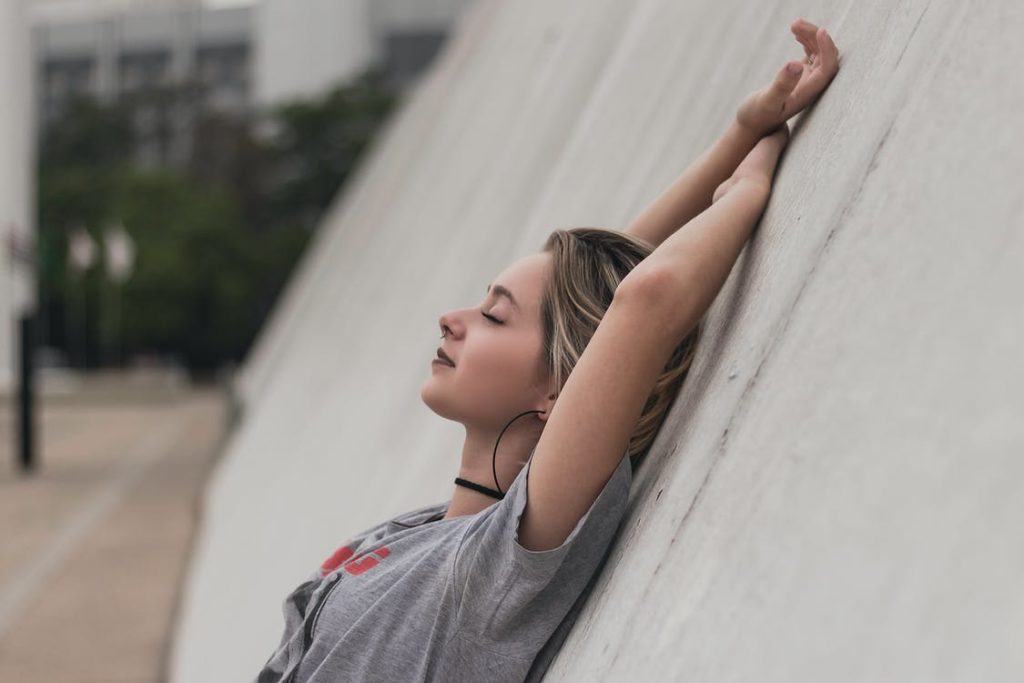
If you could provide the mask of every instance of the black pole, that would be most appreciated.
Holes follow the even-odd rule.
[[[33,360],[34,342],[32,334],[33,327],[31,314],[24,314],[20,320],[20,345],[19,432],[19,459],[22,472],[32,472],[37,466],[34,450],[34,385]]]

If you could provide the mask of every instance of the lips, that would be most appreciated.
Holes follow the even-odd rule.
[[[437,357],[446,363],[455,368],[455,365],[451,358],[439,347],[437,350]]]

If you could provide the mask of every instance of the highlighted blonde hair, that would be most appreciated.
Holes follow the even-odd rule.
[[[541,318],[543,329],[543,362],[559,393],[611,304],[614,291],[625,276],[654,250],[650,244],[626,233],[599,228],[580,227],[552,231],[541,250],[552,254],[552,270],[541,296]],[[680,341],[657,380],[630,439],[628,451],[634,469],[639,465],[657,434],[691,366],[704,322],[704,318]]]

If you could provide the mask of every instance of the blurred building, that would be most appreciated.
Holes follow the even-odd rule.
[[[265,0],[261,3],[190,0],[34,0],[30,8],[34,38],[39,117],[45,124],[59,115],[76,95],[87,94],[106,100],[130,101],[138,140],[137,153],[139,165],[156,166],[183,162],[188,158],[191,127],[200,110],[215,110],[246,117],[255,106],[315,95],[375,64],[380,66],[389,80],[400,88],[409,85],[434,57],[454,21],[469,0]]]
[[[146,167],[184,162],[188,158],[191,126],[199,109],[216,109],[244,116],[251,104],[252,7],[210,8],[195,0],[151,0],[131,2],[66,0],[36,0],[31,8],[38,82],[38,110],[43,124],[58,117],[75,96],[88,94],[105,101],[130,101],[137,139],[137,162]]]
[[[0,101],[0,236],[2,240],[0,255],[0,394],[11,392],[16,387],[18,362],[20,357],[19,328],[21,317],[34,309],[34,273],[32,267],[32,255],[35,229],[31,210],[33,187],[31,172],[33,167],[31,75],[25,64],[30,50],[23,3],[19,0],[0,0],[0,91],[5,95]]]
[[[460,14],[474,0],[264,0],[259,6],[257,22],[259,39],[257,43],[256,100],[263,103],[314,95],[336,82],[353,76],[372,64],[379,65],[391,83],[401,88],[410,85],[434,57]]]

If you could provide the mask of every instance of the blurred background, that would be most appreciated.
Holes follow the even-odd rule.
[[[605,565],[540,662],[547,681],[640,680],[1017,682],[1024,679],[1024,554],[1013,540],[1024,532],[1024,406],[1022,201],[1017,179],[1024,177],[1019,66],[1024,4],[936,0],[752,3],[741,0],[269,0],[254,3],[0,0],[0,683],[251,681],[281,639],[283,599],[352,533],[450,495],[464,432],[426,407],[419,394],[437,345],[439,312],[479,302],[487,283],[517,258],[537,251],[553,229],[586,226],[622,229],[722,133],[740,102],[803,51],[788,29],[799,16],[828,29],[840,50],[840,70],[822,98],[797,116],[765,212],[710,309],[692,369],[632,483],[629,505]]]
[[[0,0],[0,92],[0,228],[4,237],[0,269],[0,673],[0,681],[151,681],[164,679],[171,625],[198,516],[200,490],[237,413],[231,381],[324,215],[391,114],[432,62],[467,0]]]
[[[86,369],[149,365],[181,368],[196,380],[240,361],[317,223],[395,103],[441,47],[448,27],[466,1],[420,2],[322,0],[247,2],[172,0],[103,1],[35,0],[27,5],[32,37],[37,163],[38,345],[47,365]]]

